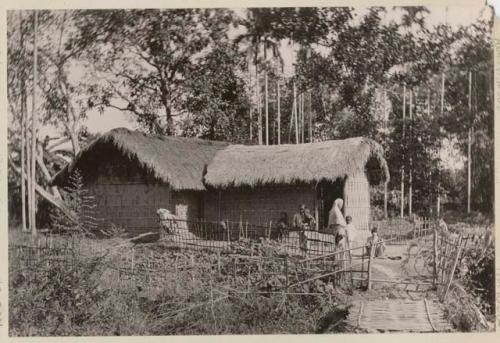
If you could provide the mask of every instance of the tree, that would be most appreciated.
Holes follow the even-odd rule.
[[[78,24],[81,37],[96,36],[104,43],[96,51],[90,54],[96,67],[95,73],[103,82],[102,87],[93,87],[88,90],[92,95],[88,102],[91,107],[105,108],[110,107],[133,113],[140,124],[149,132],[172,135],[176,133],[175,120],[187,113],[186,100],[189,93],[189,85],[199,63],[209,51],[212,44],[224,38],[232,18],[232,12],[222,9],[189,9],[149,10],[117,10],[110,13],[106,11],[86,11]]]
[[[246,94],[245,81],[242,76],[246,68],[246,63],[244,57],[233,44],[227,42],[218,45],[203,59],[189,85],[190,91],[187,101],[187,109],[190,113],[183,124],[183,134],[187,136],[195,136],[212,140],[224,140],[239,143],[246,142],[248,135],[245,124],[249,106],[249,100]]]

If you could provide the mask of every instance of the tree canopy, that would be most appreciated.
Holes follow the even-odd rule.
[[[269,130],[271,144],[295,142],[293,130],[303,130],[303,142],[359,136],[372,137],[384,146],[392,175],[389,189],[397,193],[402,168],[412,169],[415,206],[428,213],[439,191],[463,204],[466,167],[446,171],[442,161],[443,141],[450,141],[465,159],[469,142],[467,132],[472,130],[472,186],[475,209],[491,212],[493,201],[493,92],[492,17],[461,26],[429,23],[430,9],[423,7],[369,8],[360,10],[348,7],[319,8],[253,8],[235,11],[229,9],[45,10],[39,12],[39,82],[35,87],[41,99],[36,108],[43,125],[54,127],[59,136],[39,139],[44,169],[39,172],[39,183],[45,188],[50,177],[75,155],[91,136],[85,124],[88,113],[97,110],[104,115],[112,108],[131,114],[142,130],[158,134],[192,136],[254,145],[263,129]],[[10,122],[9,135],[11,168],[19,167],[19,133],[32,86],[33,11],[8,11],[8,56],[7,73]],[[71,149],[60,149],[65,142],[71,142]],[[284,64],[291,66],[292,71],[285,72]],[[12,185],[20,184],[13,177]]]

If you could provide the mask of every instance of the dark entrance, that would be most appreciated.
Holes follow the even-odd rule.
[[[336,198],[340,198],[344,199],[344,179],[339,178],[334,182],[323,180],[318,183],[317,190],[319,228],[320,231],[322,231],[327,227],[329,213]]]

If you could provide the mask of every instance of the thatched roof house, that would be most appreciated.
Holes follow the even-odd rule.
[[[157,226],[155,210],[160,207],[168,208],[178,216],[188,220],[203,219],[217,221],[223,220],[244,221],[257,224],[276,220],[282,211],[292,216],[299,204],[305,203],[317,216],[320,228],[326,224],[325,218],[335,198],[340,197],[345,199],[345,212],[353,215],[354,223],[361,227],[368,227],[370,211],[369,194],[371,184],[376,184],[388,179],[389,175],[381,147],[371,139],[359,138],[296,145],[262,146],[230,145],[225,143],[189,138],[154,136],[121,128],[113,130],[97,138],[80,152],[73,162],[54,177],[53,184],[64,185],[73,171],[77,169],[81,171],[87,185],[98,201],[99,215],[105,225],[115,224],[125,226],[132,230],[150,229]]]
[[[387,165],[383,157],[383,151],[380,145],[369,139],[357,137],[341,140],[334,140],[315,143],[262,146],[231,145],[217,153],[207,169],[205,177],[205,183],[211,186],[225,188],[230,187],[251,186],[251,187],[268,184],[316,183],[325,180],[334,181],[338,178],[353,176],[364,172],[368,161],[373,162],[368,174],[378,183],[381,177],[388,180],[389,175]]]
[[[173,190],[205,190],[202,179],[204,167],[214,158],[216,152],[229,145],[223,142],[217,142],[191,138],[151,135],[136,131],[131,131],[124,128],[118,128],[110,131],[100,136],[79,152],[73,161],[54,177],[53,184],[58,185],[64,183],[70,173],[76,169],[83,171],[87,175],[94,166],[108,160],[111,156],[107,153],[112,151],[120,153],[131,162],[135,163],[160,181],[170,185]]]

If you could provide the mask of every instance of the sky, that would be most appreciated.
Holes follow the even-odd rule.
[[[443,23],[447,23],[455,27],[462,25],[468,25],[480,18],[484,18],[488,16],[488,11],[487,7],[483,7],[437,6],[428,6],[430,12],[427,16],[427,25],[432,26]],[[139,128],[139,127],[132,114],[124,112],[115,109],[107,108],[102,114],[95,110],[88,112],[88,117],[84,124],[87,126],[89,132],[94,133],[103,133],[118,127],[125,127],[134,130]],[[288,42],[282,42],[281,51],[284,61],[284,71],[285,75],[291,75],[293,72],[293,63],[295,52],[293,47]],[[450,143],[442,156],[444,165],[454,169],[462,167],[463,162],[453,150],[452,144]],[[52,127],[44,127],[40,133],[41,137],[58,135]],[[398,20],[399,15],[397,10],[389,10],[386,16],[385,20],[389,21],[394,20]],[[358,8],[356,20],[366,12],[366,8]],[[239,16],[244,16],[244,9],[239,8],[234,10]],[[239,29],[232,29],[229,36],[234,36],[240,33]],[[493,1],[493,3],[500,7],[500,0]],[[79,77],[80,73],[76,72],[74,77]]]

